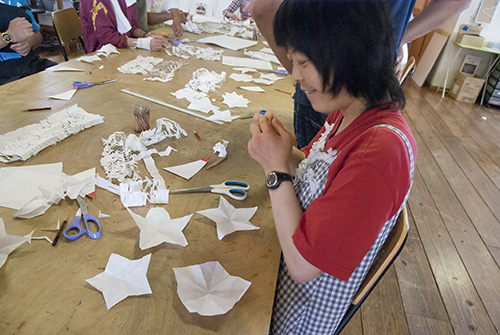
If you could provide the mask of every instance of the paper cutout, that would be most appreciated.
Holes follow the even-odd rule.
[[[225,50],[217,50],[208,47],[204,48],[197,46],[183,44],[179,44],[172,48],[172,54],[176,56],[184,59],[188,59],[192,56],[194,56],[198,59],[201,59],[213,61],[220,61]]]
[[[235,67],[245,67],[257,69],[268,70],[273,70],[272,64],[268,61],[266,61],[241,57],[225,56],[224,55],[222,59],[223,65],[225,65]]]
[[[85,70],[83,69],[66,66],[62,65],[63,66],[55,66],[47,68],[47,70],[55,72],[85,72]]]
[[[162,157],[168,156],[170,155],[172,151],[176,151],[177,152],[178,150],[170,146],[167,146],[167,147],[164,151],[160,152],[157,153]]]
[[[250,286],[251,282],[245,280],[239,277],[229,275],[219,262],[214,261],[196,265],[173,268],[177,283],[177,292],[180,299],[189,312],[207,316],[219,315],[224,314],[233,308]]]
[[[166,60],[162,58],[149,56],[145,57],[140,55],[133,60],[117,68],[120,72],[128,74],[142,74],[145,76],[145,80],[168,82],[174,77],[175,70],[176,71],[186,63],[182,60]]]
[[[258,72],[256,73],[260,72],[256,69],[248,67],[249,68],[245,67],[241,67],[243,68],[233,68],[233,70],[237,71],[241,71],[242,74],[245,74],[249,72]]]
[[[48,97],[49,99],[62,100],[69,101],[73,96],[76,92],[78,90],[75,88],[68,91],[64,92],[60,94],[53,95]]]
[[[65,184],[66,194],[69,198],[74,200],[79,196],[85,197],[87,195],[95,192],[95,174],[96,176],[95,168],[90,169],[71,176],[69,176],[63,173],[63,183]]]
[[[110,215],[102,213],[101,210],[99,210],[98,219],[105,218],[111,217],[110,216]]]
[[[187,108],[189,109],[196,110],[200,111],[204,113],[209,113],[210,111],[219,110],[220,108],[216,106],[213,105],[208,97],[206,97],[202,99],[193,100],[191,103]]]
[[[254,82],[267,85],[271,85],[274,84],[274,81],[266,79],[260,78],[256,78],[252,80],[254,81]]]
[[[45,240],[49,242],[51,244],[54,242],[47,236],[41,236],[39,237],[31,237],[31,240]]]
[[[206,164],[210,158],[211,157],[207,157],[207,158],[184,164],[176,166],[164,168],[166,170],[188,180],[202,169]]]
[[[61,141],[71,135],[98,124],[103,123],[103,116],[88,113],[77,105],[74,105],[68,108],[50,115],[38,123],[32,124],[15,130],[0,136],[0,161],[5,163],[20,160],[25,160],[49,146]]]
[[[281,77],[277,76],[273,73],[270,73],[266,74],[260,74],[260,78],[262,79],[266,79],[275,82],[278,80],[284,79],[284,77]]]
[[[119,194],[124,207],[131,207],[144,206],[148,200],[150,203],[163,204],[168,203],[169,197],[169,190],[164,189],[164,182],[162,183],[155,179],[151,180],[147,179],[145,180],[133,181],[126,183],[120,183],[119,190]]]
[[[90,55],[92,56],[81,56],[81,57],[77,59],[82,62],[91,63],[95,61],[101,61],[101,57],[100,59],[99,56],[95,55]]]
[[[236,51],[242,49],[251,47],[256,45],[258,43],[255,41],[251,41],[235,37],[221,35],[217,36],[211,36],[204,38],[198,40],[197,42],[208,44],[214,44],[224,48]]]
[[[260,52],[271,54],[275,54],[274,53],[272,49],[268,47],[265,47],[261,49]]]
[[[6,261],[9,254],[22,244],[26,242],[31,243],[31,236],[34,231],[24,236],[10,235],[6,234],[5,225],[3,219],[4,218],[0,218],[0,269]]]
[[[239,74],[235,73],[231,74],[230,77],[228,77],[236,81],[245,82],[251,82],[253,79],[254,78],[250,75],[244,74]]]
[[[146,275],[151,257],[151,253],[137,260],[130,260],[117,254],[112,253],[110,257],[105,269],[105,271],[92,278],[85,280],[91,285],[103,293],[106,304],[108,310],[119,302],[130,296],[135,296],[147,294],[152,294],[152,292]]]
[[[172,244],[176,244],[184,247],[188,245],[188,243],[182,231],[183,231],[193,214],[182,217],[181,218],[171,219],[169,213],[164,208],[159,207],[155,208],[151,208],[145,217],[136,214],[127,208],[128,211],[136,223],[140,230],[140,238],[139,247],[143,250],[156,246],[164,242]]]
[[[214,114],[209,117],[210,120],[214,120],[226,122],[233,122],[231,121],[237,118],[241,116],[237,115],[239,116],[232,116],[230,110],[222,110],[224,111],[218,110],[214,110],[213,112]]]
[[[249,91],[258,92],[266,92],[265,90],[258,86],[238,86],[238,88]]]
[[[236,231],[251,230],[256,230],[261,228],[256,226],[255,226],[249,221],[259,207],[247,208],[236,208],[229,203],[224,197],[220,196],[219,204],[218,208],[214,208],[196,212],[216,222],[218,239],[221,240],[225,236]]]
[[[99,56],[103,56],[107,57],[112,53],[120,54],[120,53],[114,45],[110,44],[106,44],[96,51],[96,55]]]
[[[281,64],[277,57],[272,52],[271,54],[263,52],[251,51],[246,50],[244,53],[246,55],[252,57],[250,58],[259,59],[265,61],[273,62],[274,63],[278,64],[282,65]]]
[[[236,107],[248,107],[249,100],[245,98],[241,95],[239,95],[235,92],[229,93],[225,92],[223,96],[224,99],[222,103],[226,104],[227,105],[231,108]]]
[[[229,143],[228,141],[224,140],[221,141],[216,143],[213,148],[214,153],[218,153],[218,157],[225,157],[227,154],[227,150],[226,150]]]

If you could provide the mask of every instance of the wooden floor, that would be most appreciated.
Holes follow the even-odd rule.
[[[406,246],[394,264],[342,333],[346,335],[397,335],[500,334],[500,110],[483,108],[477,105],[457,102],[448,97],[441,99],[441,95],[428,88],[418,88],[410,81],[405,88],[407,99],[404,114],[412,129],[418,146],[418,154],[413,187],[409,198],[410,234]],[[56,53],[43,55],[60,62]]]
[[[405,86],[407,101],[404,114],[413,131],[418,147],[418,154],[413,186],[409,199],[410,233],[406,246],[393,266],[372,293],[342,334],[398,334],[424,335],[435,334],[500,334],[500,110],[455,101],[447,96],[441,100],[441,95],[428,88],[419,88],[411,82]]]

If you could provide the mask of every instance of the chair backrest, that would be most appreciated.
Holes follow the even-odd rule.
[[[80,19],[77,13],[75,8],[71,7],[53,12],[52,11],[52,16],[53,24],[58,36],[60,42],[63,55],[66,61],[69,60],[67,56],[70,52],[69,43],[74,40],[79,40],[84,49],[83,32]]]
[[[414,72],[416,68],[416,61],[414,57],[412,56],[409,58],[402,75],[399,81],[402,88],[406,84],[409,79]]]
[[[340,333],[374,288],[397,257],[405,244],[408,235],[409,225],[407,210],[406,206],[404,206],[393,228],[382,247],[379,251],[374,261],[363,282],[354,297],[352,303],[340,323],[335,333],[335,335]]]

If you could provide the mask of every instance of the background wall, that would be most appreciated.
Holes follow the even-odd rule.
[[[457,19],[448,20],[441,28],[451,33],[446,45],[428,77],[427,80],[431,86],[437,87],[443,84],[446,73],[447,67],[452,61],[459,48],[453,42],[456,36],[458,30],[461,24],[473,24],[481,2],[480,0],[472,0],[471,5],[459,15]],[[482,76],[486,73],[489,63],[493,60],[495,55],[483,52],[466,49],[462,51],[459,57],[450,69],[450,76],[447,83],[447,87],[450,88],[452,84],[455,75],[459,69],[466,55],[473,55],[481,57],[482,61],[477,71],[477,75]],[[500,9],[497,10],[491,24],[482,24],[483,29],[480,35],[484,37],[486,41],[500,42]]]

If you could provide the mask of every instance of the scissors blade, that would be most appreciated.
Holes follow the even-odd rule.
[[[87,205],[83,197],[79,196],[76,199],[80,207],[82,215],[83,214],[87,214],[88,212]]]
[[[118,81],[118,79],[113,79],[111,80],[104,81],[96,83],[94,84],[98,85],[101,85],[114,82]]]
[[[170,193],[206,193],[211,192],[212,188],[213,187],[199,187],[197,188],[193,188],[174,190],[170,191]]]

